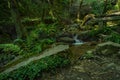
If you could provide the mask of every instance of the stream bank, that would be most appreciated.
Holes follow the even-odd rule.
[[[96,46],[96,47],[92,52],[88,51],[87,54],[94,53],[92,57],[82,56],[78,59],[76,60],[76,64],[74,61],[74,64],[73,64],[68,67],[61,68],[57,69],[56,70],[51,72],[43,73],[42,78],[37,78],[37,80],[119,80],[120,78],[120,56],[119,56],[115,54],[119,54],[120,50],[120,44],[115,43],[111,42],[106,42],[101,44],[100,44]],[[106,54],[111,52],[110,49],[117,49],[112,51],[111,55],[109,54]],[[104,50],[109,51],[105,53],[104,54]],[[78,51],[77,49],[76,53]],[[95,52],[98,51],[100,52]],[[114,53],[115,52],[117,53]]]

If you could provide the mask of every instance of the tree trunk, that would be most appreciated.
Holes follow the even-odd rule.
[[[80,16],[81,18],[80,14],[80,10],[82,6],[83,2],[83,0],[80,0],[80,2],[77,14],[77,20],[80,20]]]
[[[21,21],[20,14],[18,9],[18,5],[16,0],[9,1],[11,2],[11,15],[16,28],[17,36],[18,39],[25,39],[27,37],[27,33],[25,27],[24,28]]]

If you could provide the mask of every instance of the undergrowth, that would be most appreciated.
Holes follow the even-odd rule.
[[[111,41],[116,43],[120,43],[120,34],[116,31],[115,27],[105,27],[95,30],[94,29],[90,31],[88,35],[92,37],[92,38],[99,39],[100,37],[102,40],[103,41]],[[101,38],[101,35],[102,35],[106,36]]]
[[[111,42],[119,43],[120,45],[120,34],[116,32],[112,32],[111,34],[104,38],[104,41],[113,41]]]
[[[0,44],[0,67],[1,67],[6,64],[12,60],[17,56],[18,56],[21,51],[20,47],[16,45],[12,44]]]
[[[44,58],[43,59],[32,62],[26,66],[20,68],[16,70],[6,74],[0,74],[0,80],[31,80],[36,79],[34,78],[42,75],[40,74],[44,71],[50,71],[51,69],[55,69],[57,67],[62,67],[67,65],[71,62],[67,59],[66,59],[63,57],[59,55],[53,55],[55,56],[51,56]]]

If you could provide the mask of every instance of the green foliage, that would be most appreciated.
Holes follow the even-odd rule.
[[[100,35],[109,35],[113,32],[113,28],[109,27],[105,26],[107,27],[97,28],[99,29],[94,29],[90,31],[88,32],[90,33],[85,34],[92,38],[92,40],[99,41],[97,40],[101,40],[104,41],[102,36]]]
[[[44,50],[45,47],[47,47],[47,45],[51,44],[55,41],[52,39],[48,39],[50,38],[46,39],[43,39],[39,41],[36,42],[36,43],[29,45],[29,52],[34,54],[39,53]]]
[[[118,0],[117,4],[115,5],[114,9],[119,11],[120,9],[120,0]]]
[[[101,27],[100,32],[104,34],[109,34],[113,31],[111,27],[106,27],[108,26],[102,28]]]
[[[58,15],[54,15],[59,19],[60,17],[65,18],[67,17],[68,19],[69,14],[68,13],[69,7],[68,9],[69,4],[69,0],[53,0],[53,3],[54,5],[51,6],[51,8],[55,14],[56,14]],[[51,0],[51,1],[52,1],[52,0]]]
[[[5,22],[9,20],[10,12],[10,11],[8,7],[8,1],[6,0],[0,0],[0,15],[1,13],[0,18],[0,24],[5,23],[7,23]]]
[[[37,16],[41,17],[42,13],[42,10],[45,9],[45,7],[41,7],[41,6],[46,5],[46,8],[49,6],[47,6],[48,4],[47,3],[43,3],[43,1],[40,1],[36,0],[38,1],[28,0],[19,0],[21,1],[16,1],[16,4],[14,5],[17,5],[17,9],[22,16],[27,17],[39,17]],[[11,2],[11,1],[10,0],[10,2]]]
[[[114,9],[114,7],[111,3],[111,0],[107,0],[107,3],[103,1],[106,1],[104,0],[88,0],[84,1],[84,3],[89,4],[91,4],[93,9],[92,12],[93,13],[97,15],[105,14],[104,13],[105,5],[106,7],[106,11],[113,9]]]
[[[93,37],[94,36],[98,36],[100,34],[109,34],[113,31],[111,27],[106,27],[108,26],[100,28],[94,30],[94,29],[90,31],[88,35]]]
[[[10,52],[14,53],[18,53],[20,51],[20,47],[16,45],[12,44],[0,44],[0,50],[3,50],[1,51],[6,52],[10,53]]]
[[[51,39],[47,38],[49,39],[44,39],[39,42],[44,45],[45,44],[50,44],[54,42],[54,41],[55,40]]]
[[[1,67],[6,64],[12,60],[17,56],[18,56],[21,51],[20,47],[16,45],[12,44],[0,44],[0,67]]]
[[[90,4],[92,7],[93,8],[92,13],[97,14],[95,15],[99,15],[102,14],[104,7],[104,0],[83,0],[84,2],[84,4]]]
[[[90,59],[94,57],[94,55],[92,51],[87,51],[82,57],[82,59]]]
[[[47,25],[43,23],[42,23],[35,28],[37,29],[32,30],[30,33],[30,34],[27,39],[27,43],[28,49],[29,51],[27,52],[32,53],[40,53],[44,48],[46,46],[53,43],[54,42],[54,38],[53,38],[55,34],[56,30],[55,31],[56,27],[54,24],[48,25]]]
[[[42,44],[40,42],[39,44],[31,45],[31,47],[29,48],[31,48],[30,52],[35,54],[36,53],[40,53],[42,50]]]
[[[25,79],[32,80],[36,78],[34,77],[40,76],[43,70],[44,71],[53,69],[57,67],[61,67],[69,64],[69,60],[64,58],[64,57],[56,55],[54,56],[52,56],[44,58],[43,59],[32,62],[28,65],[20,68],[14,71],[7,74],[0,74],[0,80],[6,80],[10,79],[15,80],[27,80]]]
[[[24,46],[25,41],[21,39],[15,39],[13,42],[14,44],[20,46],[20,47]]]
[[[89,36],[93,36],[92,37],[98,34],[99,34],[98,30],[92,30],[89,32]]]
[[[39,29],[39,31],[42,31],[49,35],[50,34],[54,32],[56,32],[56,23],[48,25],[43,23],[41,23],[37,26]]]
[[[98,36],[99,38],[99,34],[101,34],[108,35],[102,39],[104,40],[102,41],[110,41],[118,43],[120,43],[120,34],[114,31],[116,30],[115,27],[104,27],[102,28],[101,28],[97,30],[92,30],[89,32],[89,36],[94,37],[94,36]]]
[[[52,24],[48,25],[43,23],[40,23],[36,28],[29,33],[28,40],[27,39],[28,43],[29,44],[30,44],[34,42],[39,41],[43,39],[46,39],[54,37],[56,32],[56,24]]]
[[[104,8],[104,4],[103,1],[100,1],[98,4],[98,1],[95,1],[92,3],[93,7],[92,5],[93,9],[93,13],[97,15],[103,14],[102,13]]]
[[[112,32],[110,35],[104,38],[105,41],[110,41],[118,43],[120,43],[120,34],[116,32]]]

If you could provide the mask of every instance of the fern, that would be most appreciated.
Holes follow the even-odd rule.
[[[15,53],[20,51],[20,47],[16,45],[12,44],[0,44],[0,50],[2,50],[4,52],[11,52]]]

